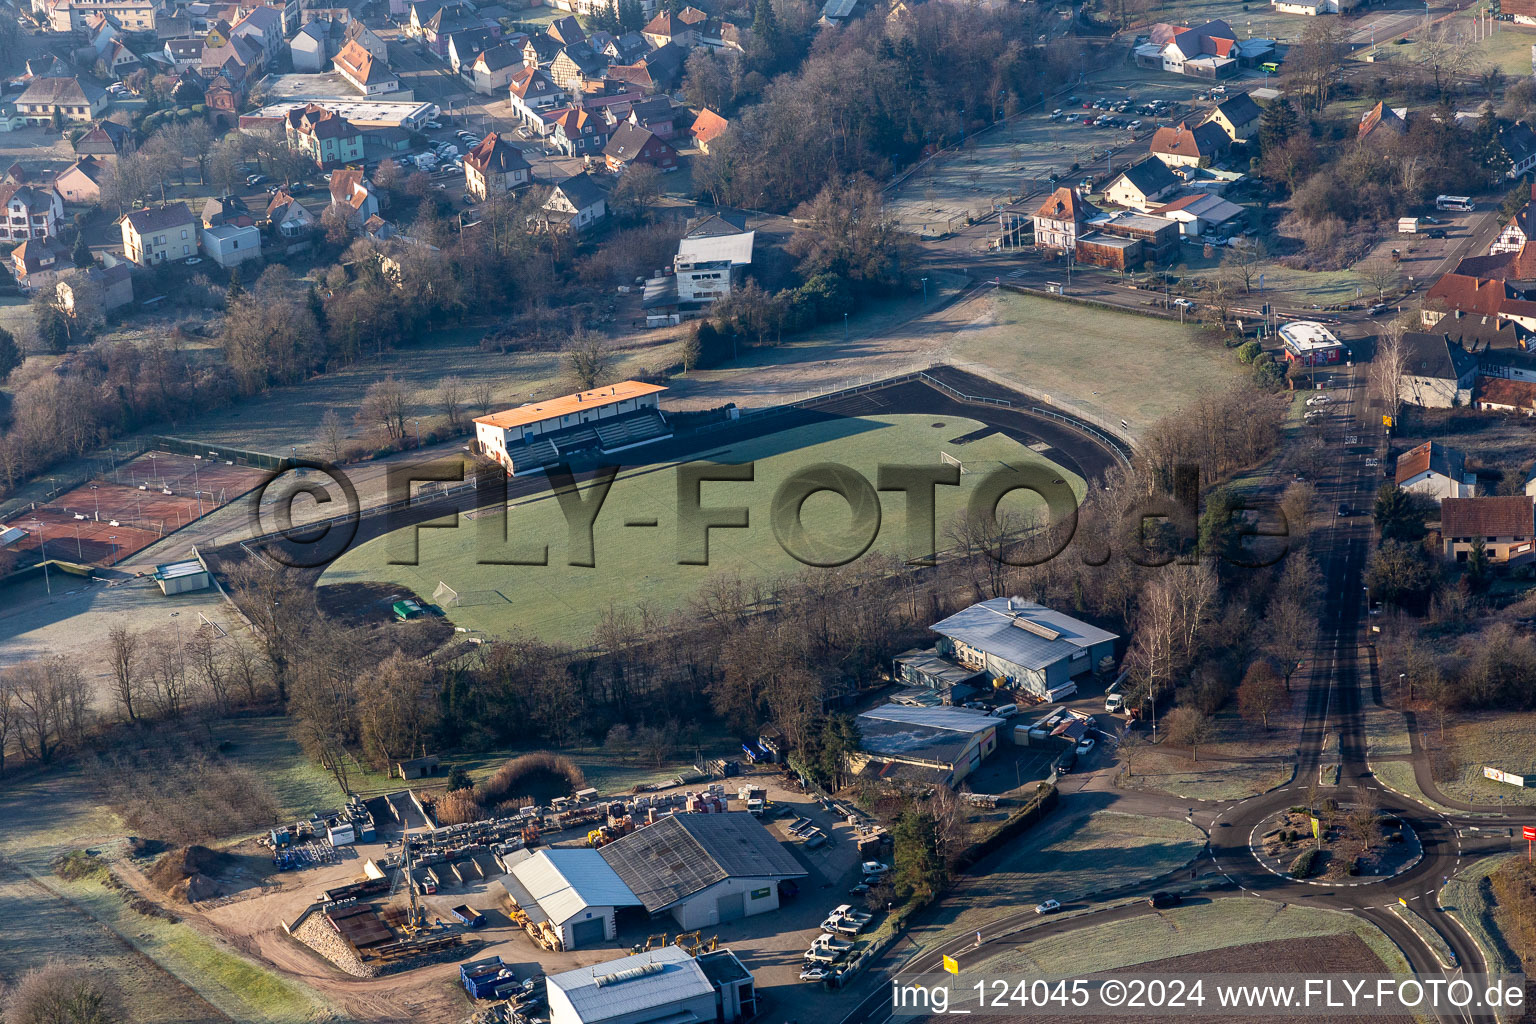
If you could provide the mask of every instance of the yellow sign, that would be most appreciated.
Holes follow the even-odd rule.
[[[1399,897],[1398,901],[1403,907],[1407,907],[1407,903],[1406,899]]]
[[[957,960],[945,954],[942,959],[943,969],[947,972],[956,975],[959,973],[959,966]]]
[[[1318,817],[1313,816],[1311,819],[1311,828],[1315,839],[1320,838],[1319,833],[1320,829]]]
[[[1390,414],[1383,414],[1382,419],[1383,425],[1389,428],[1393,426],[1392,418]]]

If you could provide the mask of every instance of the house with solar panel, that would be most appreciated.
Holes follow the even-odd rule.
[[[982,671],[993,680],[1002,680],[1002,686],[1025,691],[1045,701],[1063,700],[1077,692],[1077,679],[1097,671],[1106,658],[1112,660],[1119,635],[1021,598],[1001,597],[975,604],[929,627],[941,637],[935,646],[940,654],[964,666]]]

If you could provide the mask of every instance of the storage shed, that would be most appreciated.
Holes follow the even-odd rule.
[[[211,586],[211,578],[206,568],[196,558],[183,561],[159,565],[155,569],[153,575],[163,594],[168,596],[207,589]]]
[[[520,851],[526,856],[509,859],[510,874],[503,883],[510,895],[530,918],[537,920],[540,913],[556,929],[566,950],[588,947],[617,937],[616,912],[617,907],[639,906],[641,902],[596,849],[554,848],[536,852]]]

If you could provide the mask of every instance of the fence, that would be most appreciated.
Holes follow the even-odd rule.
[[[157,436],[148,439],[148,446],[153,449],[188,456],[203,456],[215,458],[236,464],[242,464],[269,471],[280,471],[292,467],[293,459],[267,453],[165,436]]]
[[[91,481],[111,474],[119,464],[129,461],[150,449],[147,441],[137,441],[109,447],[93,454],[80,457],[21,487],[14,496],[0,503],[0,522],[52,500],[62,494],[82,486]]]

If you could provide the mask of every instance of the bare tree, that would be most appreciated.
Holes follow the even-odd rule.
[[[406,435],[407,409],[404,389],[398,380],[389,374],[383,379],[375,382],[368,387],[356,414],[356,419],[359,425],[383,430],[389,441],[401,441]]]
[[[320,434],[319,439],[322,453],[326,459],[334,463],[340,462],[345,452],[346,446],[344,429],[340,418],[334,409],[327,409],[320,422]]]
[[[1267,255],[1263,243],[1257,239],[1248,239],[1234,238],[1228,245],[1221,263],[1241,279],[1245,295],[1251,293],[1253,284]]]
[[[1172,710],[1164,721],[1165,736],[1168,741],[1180,746],[1185,746],[1189,748],[1192,763],[1198,763],[1197,755],[1198,747],[1209,739],[1213,731],[1212,719],[1195,707],[1188,705],[1183,705]]]
[[[1364,851],[1370,851],[1381,834],[1381,823],[1378,806],[1374,796],[1369,789],[1361,788],[1353,794],[1354,802],[1348,812],[1346,820],[1351,833],[1361,844]]]
[[[494,403],[494,384],[489,378],[480,378],[474,382],[470,390],[471,402],[481,415],[489,413]]]
[[[564,365],[569,376],[579,390],[589,390],[597,387],[609,373],[613,357],[606,338],[597,332],[584,329],[573,333],[566,344],[564,352]]]
[[[455,435],[462,431],[463,414],[465,410],[465,386],[463,380],[455,375],[444,378],[439,384],[438,396],[450,429]]]
[[[1270,717],[1285,707],[1287,702],[1287,691],[1281,679],[1266,660],[1259,660],[1251,665],[1237,691],[1237,701],[1240,715],[1249,722],[1259,721],[1267,732],[1270,727]]]
[[[1417,63],[1432,76],[1437,93],[1443,94],[1449,85],[1457,79],[1471,73],[1476,67],[1476,54],[1469,36],[1451,19],[1437,22],[1419,36],[1414,55]]]
[[[1403,403],[1408,356],[1405,336],[1409,326],[1401,317],[1388,323],[1379,337],[1369,373],[1370,388],[1381,398],[1387,414],[1395,425]]]
[[[1364,280],[1378,292],[1378,300],[1384,298],[1385,292],[1397,283],[1400,273],[1399,265],[1394,263],[1389,258],[1373,257],[1360,263],[1357,268]]]
[[[108,640],[108,652],[113,678],[114,696],[129,721],[138,721],[136,704],[142,685],[141,672],[142,664],[141,637],[120,625],[110,629]]]
[[[53,961],[25,973],[12,991],[5,993],[3,1018],[6,1024],[113,1024],[126,1019],[115,987],[103,984],[90,974]]]
[[[13,731],[17,724],[19,715],[19,706],[9,683],[4,675],[0,675],[0,777],[4,774],[6,750]]]

